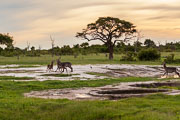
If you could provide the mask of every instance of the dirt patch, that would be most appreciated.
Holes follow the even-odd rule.
[[[151,88],[141,88],[147,86],[157,85],[156,88],[159,85],[176,85],[176,83],[180,86],[180,84],[179,82],[130,82],[128,83],[123,83],[115,85],[108,85],[103,87],[89,88],[69,89],[71,88],[65,89],[50,90],[40,91],[33,91],[29,93],[27,93],[23,94],[27,97],[49,98],[54,99],[61,99],[80,100],[92,100],[96,99],[103,100],[109,99],[110,100],[114,100],[131,97],[140,97],[152,94],[161,93],[169,95],[178,95],[180,94],[180,90],[165,89]]]
[[[61,77],[68,77],[74,75],[80,75],[78,74],[44,74],[40,76],[48,76]]]

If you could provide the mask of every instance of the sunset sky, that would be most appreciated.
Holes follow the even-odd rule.
[[[55,40],[55,44],[59,46],[67,45],[71,45],[79,43],[86,42],[79,39],[75,38],[76,32],[80,32],[89,23],[96,21],[100,17],[104,17],[108,16],[117,17],[131,22],[138,27],[137,29],[141,30],[145,37],[142,39],[149,38],[153,39],[156,43],[159,41],[162,43],[166,41],[180,41],[180,0],[0,0],[0,33],[10,33],[10,35],[14,36],[15,46],[25,48],[27,41],[32,45],[36,47],[40,46],[43,48],[51,48],[49,35],[52,35]]]

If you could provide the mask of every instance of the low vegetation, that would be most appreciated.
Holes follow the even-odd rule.
[[[138,59],[142,61],[146,61],[159,60],[161,56],[159,52],[155,49],[150,48],[152,49],[141,50],[138,54]]]
[[[35,78],[31,77],[21,77],[7,76],[0,76],[0,80],[33,80]]]
[[[7,68],[10,69],[13,68],[32,68],[39,67],[39,65],[20,65],[18,66],[8,66],[3,68]]]

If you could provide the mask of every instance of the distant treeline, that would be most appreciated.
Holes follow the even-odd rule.
[[[34,57],[38,56],[45,55],[49,54],[53,56],[56,55],[56,56],[67,55],[74,55],[74,57],[76,57],[80,54],[85,55],[93,53],[97,54],[100,53],[108,53],[108,50],[106,45],[89,45],[89,43],[85,42],[86,43],[78,44],[77,44],[72,47],[68,46],[70,45],[65,45],[62,47],[56,47],[46,50],[45,49],[41,50],[41,48],[37,48],[37,49],[33,46],[29,46],[24,49],[21,49],[17,47],[11,46],[10,47],[8,46],[5,48],[0,48],[0,55],[3,56],[9,57],[16,56],[22,56],[20,55],[26,56],[30,56]],[[127,54],[128,52],[132,52],[136,53],[144,49],[151,48],[155,49],[160,52],[167,52],[180,51],[180,42],[174,42],[176,43],[170,42],[172,43],[167,43],[164,45],[156,45],[154,41],[150,39],[146,39],[144,43],[137,41],[132,44],[126,44],[123,42],[119,42],[115,45],[114,49],[114,53],[119,54]]]

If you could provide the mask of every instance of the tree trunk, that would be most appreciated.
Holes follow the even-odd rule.
[[[110,45],[109,48],[109,60],[113,60],[113,51],[114,53],[113,49],[113,45]]]
[[[53,58],[54,56],[54,51],[52,47],[52,54],[51,52],[52,56]]]

